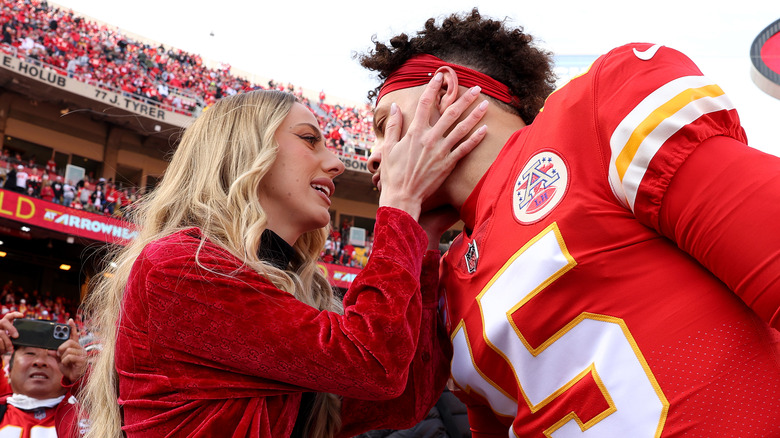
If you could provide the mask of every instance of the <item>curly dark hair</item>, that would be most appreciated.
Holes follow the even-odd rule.
[[[508,86],[510,90],[521,102],[518,108],[500,103],[506,110],[518,115],[529,125],[542,107],[546,98],[554,89],[555,76],[552,70],[552,54],[533,45],[533,36],[524,33],[522,27],[508,28],[504,22],[482,17],[476,7],[470,13],[449,15],[437,27],[435,18],[427,19],[423,30],[417,32],[417,36],[410,38],[404,33],[390,39],[389,46],[372,38],[375,48],[356,57],[362,66],[378,73],[378,77],[383,83],[390,74],[399,68],[411,57],[418,54],[429,54],[451,63],[462,65],[481,72]],[[368,92],[368,98],[373,101],[377,96],[381,86]]]

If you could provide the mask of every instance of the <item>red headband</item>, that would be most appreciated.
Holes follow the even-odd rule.
[[[480,86],[483,93],[515,107],[519,106],[519,99],[513,95],[507,86],[485,74],[460,65],[448,63],[432,55],[426,54],[413,56],[389,76],[381,87],[377,99],[377,104],[384,95],[393,91],[426,84],[431,80],[434,73],[437,69],[443,66],[451,67],[456,73],[460,84],[467,87]]]

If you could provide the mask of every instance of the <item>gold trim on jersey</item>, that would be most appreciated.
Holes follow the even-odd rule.
[[[475,361],[471,344],[468,335],[468,331],[465,325],[465,322],[462,318],[457,326],[456,326],[451,335],[451,341],[453,341],[459,332],[462,330],[473,368],[482,378],[486,382],[509,399],[517,403],[517,398],[508,393],[487,376],[479,367]],[[458,387],[469,395],[476,393],[482,398],[486,398],[486,395],[468,385],[462,386],[458,383],[457,379],[453,378],[453,381]],[[495,411],[492,406],[488,402],[488,406],[494,414],[501,417],[514,418],[517,414],[511,416]]]
[[[726,93],[717,85],[713,84],[701,87],[687,89],[673,97],[652,112],[640,123],[636,127],[631,134],[628,140],[615,160],[615,165],[617,169],[620,180],[622,181],[629,166],[633,160],[641,144],[658,126],[672,115],[676,113],[694,101],[706,97],[717,97]]]
[[[553,433],[565,424],[573,419],[578,425],[581,431],[585,431],[617,410],[615,404],[606,388],[595,367],[594,363],[577,376],[571,385],[567,386],[566,390],[577,382],[584,378],[590,373],[592,373],[593,378],[599,388],[609,407],[594,417],[589,421],[584,423],[574,411],[570,412],[543,432],[546,437],[551,437]],[[556,397],[564,392],[564,391],[556,395]]]
[[[678,77],[660,85],[632,108],[622,119],[610,135],[609,143],[610,147],[609,183],[618,201],[633,211],[640,187],[649,166],[655,156],[670,138],[705,115],[721,111],[733,110],[734,106],[722,89],[708,78],[700,75]]]
[[[594,362],[536,404],[531,401],[519,379],[519,375],[513,363],[502,350],[490,341],[486,332],[486,323],[482,300],[485,295],[496,282],[521,255],[552,231],[566,263],[529,292],[515,305],[506,312],[506,317],[522,344],[532,356],[536,357],[586,319],[614,324],[619,327],[657,397],[661,404],[660,416],[656,430],[655,436],[659,437],[662,433],[670,405],[652,372],[638,345],[623,319],[616,317],[586,312],[581,313],[536,348],[532,347],[516,325],[510,316],[560,277],[578,264],[569,251],[557,224],[553,222],[516,251],[486,284],[476,298],[480,311],[482,326],[482,338],[486,345],[503,358],[514,375],[516,385],[526,405],[532,413],[536,413],[574,386],[589,374],[593,376],[594,381],[609,407],[584,424],[574,411],[570,413],[545,430],[545,436],[551,434],[573,418],[584,432],[617,410],[617,406],[597,370]],[[463,330],[472,366],[484,381],[511,400],[517,403],[518,399],[499,386],[480,370],[474,357],[464,320],[462,318],[450,336],[454,340],[461,329]],[[458,381],[457,385],[470,394],[473,390],[469,384],[464,389]],[[487,403],[496,416],[505,417],[507,415],[496,412],[493,406]]]

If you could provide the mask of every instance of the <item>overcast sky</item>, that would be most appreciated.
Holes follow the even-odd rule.
[[[201,55],[205,58],[229,63],[236,68],[313,90],[324,90],[328,95],[352,103],[365,102],[366,91],[378,83],[352,59],[355,52],[365,52],[371,45],[372,34],[383,41],[400,32],[412,33],[421,28],[426,19],[468,10],[477,5],[482,14],[495,18],[505,18],[537,37],[541,46],[559,55],[597,55],[624,43],[638,41],[660,43],[683,51],[697,63],[705,74],[716,80],[736,104],[752,146],[780,156],[780,101],[763,93],[750,80],[749,47],[759,32],[780,18],[780,0],[756,0],[692,2],[682,0],[658,0],[641,3],[629,1],[535,0],[468,1],[454,0],[329,1],[169,0],[135,0],[128,2],[100,0],[55,0],[60,4],[136,34]]]

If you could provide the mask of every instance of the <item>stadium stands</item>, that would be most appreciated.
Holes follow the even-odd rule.
[[[0,0],[0,133],[4,138],[0,167],[0,283],[9,285],[0,295],[0,313],[25,307],[31,316],[59,320],[73,313],[99,260],[106,243],[119,243],[133,233],[131,224],[118,220],[147,187],[153,187],[164,171],[167,157],[175,146],[178,132],[220,97],[256,89],[279,89],[294,93],[313,111],[329,144],[349,170],[336,182],[340,199],[334,199],[334,225],[347,215],[361,222],[355,225],[371,231],[378,193],[373,190],[365,163],[373,141],[371,108],[367,105],[345,105],[326,98],[308,100],[299,86],[273,81],[254,83],[232,72],[230,65],[220,64],[213,68],[198,55],[132,36],[114,27],[39,0]],[[346,288],[370,255],[370,235],[364,247],[350,245],[342,228],[338,227],[323,254],[322,268],[334,286]],[[80,181],[65,181],[72,166],[81,169]],[[53,299],[31,299],[37,289]]]
[[[45,1],[25,0],[3,0],[0,21],[2,36],[0,47],[4,53],[35,60],[52,67],[57,72],[107,90],[136,98],[169,111],[194,116],[221,97],[249,90],[274,88],[294,92],[302,97],[300,88],[271,81],[266,85],[256,84],[232,74],[229,65],[223,63],[217,68],[208,68],[199,55],[131,38],[116,28],[77,16],[72,11],[49,6]],[[341,134],[341,141],[331,145],[346,154],[364,158],[374,140],[371,127],[372,115],[369,107],[358,108],[322,103],[314,106],[306,100],[320,121],[324,134],[331,139],[334,131]]]

